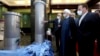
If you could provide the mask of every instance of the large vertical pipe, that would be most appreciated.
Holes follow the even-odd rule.
[[[44,24],[42,22],[44,21],[45,15],[45,2],[41,1],[42,0],[37,0],[37,2],[36,0],[34,4],[35,6],[35,42],[40,43],[42,43],[44,39]]]
[[[19,26],[20,20],[20,16],[22,16],[18,13],[12,12],[8,12],[4,14],[5,21],[4,30],[5,28],[4,33],[4,49],[9,50],[14,50],[18,48],[19,47],[20,33],[20,24]]]

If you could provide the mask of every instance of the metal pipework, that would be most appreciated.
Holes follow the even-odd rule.
[[[41,1],[42,0],[38,0],[34,2],[35,8],[35,42],[40,43],[42,43],[44,39],[44,24],[42,22],[44,21],[45,15],[45,2]]]
[[[20,16],[22,16],[18,13],[14,12],[8,12],[4,14],[5,21],[4,28],[4,49],[9,50],[14,50],[18,48],[19,47],[20,33]]]

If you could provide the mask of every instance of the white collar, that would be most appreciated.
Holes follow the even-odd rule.
[[[68,16],[64,18],[66,18],[66,19],[70,17]]]
[[[58,18],[56,19],[60,20],[62,19]]]

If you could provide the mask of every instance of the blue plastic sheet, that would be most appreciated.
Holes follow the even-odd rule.
[[[15,50],[0,50],[0,56],[54,56],[53,51],[51,44],[51,42],[47,40],[45,40],[42,44],[36,43],[34,43],[28,46]]]

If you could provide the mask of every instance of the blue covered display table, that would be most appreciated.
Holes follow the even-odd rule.
[[[28,46],[20,48],[16,50],[0,50],[0,56],[54,56],[53,51],[51,46],[51,42],[47,40],[45,40],[42,44],[36,43],[34,43]]]

